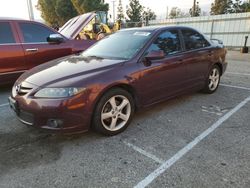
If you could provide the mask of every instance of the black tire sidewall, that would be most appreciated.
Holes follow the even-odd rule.
[[[118,88],[114,88],[104,93],[104,94],[97,103],[93,114],[92,123],[92,127],[98,132],[108,136],[112,136],[118,134],[122,132],[127,128],[131,121],[134,114],[135,109],[135,105],[134,100],[131,94],[125,90],[123,89]],[[109,99],[116,95],[120,95],[124,96],[129,100],[131,107],[131,113],[129,119],[125,125],[120,129],[116,131],[112,131],[108,130],[102,125],[101,118],[101,114],[103,107]]]

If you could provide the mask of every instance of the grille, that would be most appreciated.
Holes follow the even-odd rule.
[[[23,95],[24,95],[30,92],[33,88],[34,87],[30,84],[26,82],[22,82],[21,84],[16,85],[15,89],[16,89],[17,94],[22,96]]]

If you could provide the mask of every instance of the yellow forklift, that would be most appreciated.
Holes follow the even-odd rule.
[[[117,31],[121,29],[121,23],[118,22],[114,23],[108,23],[108,19],[107,12],[103,11],[94,11],[96,12],[85,13],[87,14],[80,15],[71,19],[60,28],[59,32],[66,36],[70,38],[74,38],[80,40],[99,40],[107,35]]]

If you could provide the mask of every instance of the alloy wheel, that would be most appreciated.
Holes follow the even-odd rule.
[[[104,104],[104,105],[101,112],[101,121],[104,128],[110,131],[115,131],[119,130],[125,126],[131,115],[131,106],[130,102],[125,96],[121,95],[116,95],[112,97]]]
[[[214,91],[218,86],[220,78],[220,74],[219,70],[215,67],[216,68],[213,68],[209,76],[209,84],[208,86],[211,91]]]

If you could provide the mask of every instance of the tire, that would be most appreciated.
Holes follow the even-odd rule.
[[[93,116],[92,123],[93,128],[98,132],[108,136],[112,136],[120,133],[124,131],[128,126],[131,121],[134,114],[135,109],[135,105],[134,100],[130,93],[125,90],[118,88],[114,88],[105,93],[100,99],[97,103]]]
[[[213,65],[209,72],[208,76],[206,80],[205,86],[202,91],[205,93],[211,94],[215,92],[216,91],[218,87],[220,82],[221,72],[221,71],[218,65]]]

